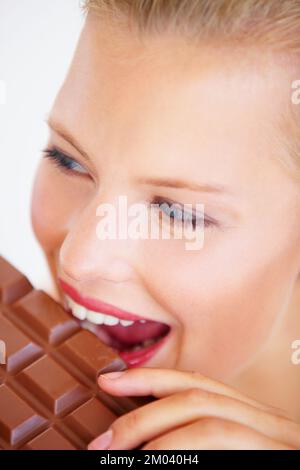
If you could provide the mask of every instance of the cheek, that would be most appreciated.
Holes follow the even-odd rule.
[[[152,294],[168,312],[179,321],[178,337],[180,348],[177,367],[187,370],[197,370],[218,380],[224,380],[233,376],[247,366],[266,343],[273,331],[274,326],[284,310],[296,277],[299,261],[294,257],[300,242],[286,238],[281,251],[276,250],[272,251],[265,247],[246,246],[237,240],[222,244],[218,247],[209,244],[198,253],[185,251],[182,245],[173,246],[174,250],[169,249],[168,242],[163,243],[165,250],[147,251],[148,278],[152,282],[151,286]],[[157,270],[153,261],[157,259]],[[158,260],[163,259],[163,263]]]
[[[64,217],[60,217],[63,204],[58,204],[60,197],[59,193],[55,187],[55,181],[49,177],[49,170],[46,165],[42,160],[37,171],[33,187],[31,203],[31,220],[33,229],[37,239],[45,252],[47,253],[53,250],[58,244],[62,234],[65,223]]]
[[[57,253],[70,228],[80,209],[81,205],[85,203],[86,195],[86,191],[82,190],[81,186],[71,181],[72,177],[63,174],[49,162],[43,160],[40,164],[36,175],[32,193],[31,206],[31,217],[32,227],[36,237],[46,255],[50,256]]]

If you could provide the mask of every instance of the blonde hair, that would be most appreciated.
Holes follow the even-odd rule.
[[[219,44],[223,47],[227,45],[262,47],[263,46],[296,58],[296,64],[300,64],[300,0],[83,0],[82,8],[85,13],[92,11],[101,17],[116,21],[120,27],[123,22],[130,23],[130,29],[136,28],[141,35],[148,35],[159,34],[168,32],[177,34],[195,43],[203,41]],[[275,119],[279,125],[280,134],[274,134],[274,139],[281,148],[280,159],[292,176],[300,183],[300,105],[292,104],[292,98],[282,113],[283,120]]]
[[[282,48],[300,52],[300,0],[294,0],[84,0],[82,6],[85,11],[93,10],[102,15],[109,14],[115,18],[126,17],[132,20],[132,25],[138,26],[140,32],[146,34],[168,30],[181,33],[196,41],[204,38],[208,39],[217,38],[221,36],[223,40],[242,40],[256,43],[263,40],[264,44],[268,44]]]

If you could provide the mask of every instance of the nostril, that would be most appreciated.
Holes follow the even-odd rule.
[[[75,252],[72,246],[72,251],[68,249],[65,245],[60,249],[58,262],[64,277],[74,281],[83,282],[102,280],[117,283],[127,282],[135,279],[136,275],[133,267],[128,261],[121,258],[116,258],[116,254],[111,256],[107,250],[107,245],[103,244],[94,251],[83,251],[79,243]]]

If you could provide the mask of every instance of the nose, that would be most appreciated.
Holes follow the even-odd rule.
[[[67,277],[78,282],[91,281],[98,279],[102,279],[113,282],[118,283],[127,281],[133,278],[135,272],[132,263],[132,255],[134,247],[134,240],[113,238],[103,239],[99,239],[97,232],[97,224],[99,224],[99,218],[97,215],[97,210],[99,203],[94,202],[84,209],[72,224],[67,235],[64,240],[59,253],[59,264],[62,271]]]

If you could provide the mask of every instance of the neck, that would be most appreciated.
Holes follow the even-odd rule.
[[[258,401],[285,410],[294,420],[300,424],[300,402],[299,398],[300,388],[300,365],[293,364],[292,359],[292,355],[294,351],[291,346],[295,340],[300,340],[300,285],[297,285],[291,298],[288,308],[275,333],[266,347],[255,359],[255,360],[250,366],[231,381],[230,385]]]

